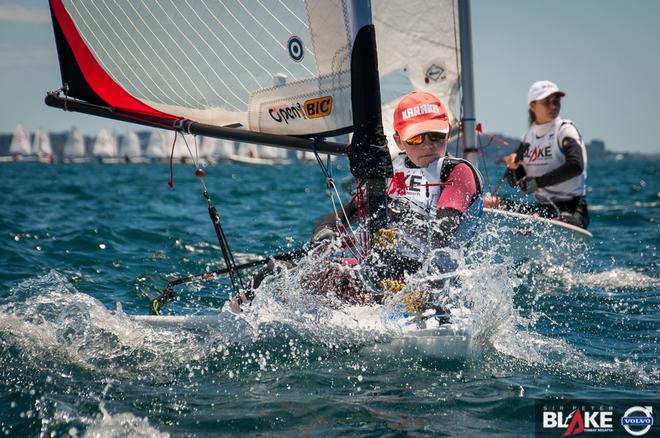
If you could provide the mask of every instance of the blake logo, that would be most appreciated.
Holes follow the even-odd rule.
[[[621,423],[624,428],[630,435],[637,436],[641,436],[647,433],[653,425],[654,423],[651,406],[647,406],[643,407],[639,406],[635,406],[628,409],[621,418]],[[635,413],[640,413],[643,415],[632,415]]]
[[[546,146],[544,147],[535,147],[530,151],[529,149],[525,151],[524,156],[529,164],[538,160],[546,160],[552,158],[552,146]]]
[[[575,407],[568,415],[564,416],[567,411],[559,410],[544,410],[542,426],[543,429],[565,429],[565,431],[561,436],[566,437],[580,434],[584,432],[613,432],[613,415],[612,408],[607,409],[591,407],[589,411],[586,406]]]

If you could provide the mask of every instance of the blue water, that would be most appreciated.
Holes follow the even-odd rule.
[[[397,335],[325,324],[322,302],[311,305],[318,297],[305,297],[305,306],[277,312],[267,306],[246,325],[238,321],[215,330],[181,330],[140,325],[127,316],[148,313],[148,302],[173,278],[223,267],[200,187],[190,166],[176,165],[174,191],[167,187],[169,171],[166,165],[78,165],[0,164],[0,264],[0,433],[10,436],[205,436],[259,434],[271,435],[464,436],[533,436],[535,399],[557,398],[603,400],[658,400],[660,385],[660,265],[658,256],[660,212],[660,162],[654,161],[589,163],[589,200],[594,238],[586,253],[566,264],[495,262],[486,259],[473,267],[465,287],[488,312],[475,312],[479,334],[469,358],[448,361],[417,352],[383,348]],[[207,168],[206,182],[238,261],[299,247],[308,239],[316,219],[330,209],[323,176],[315,165],[259,166],[224,164]],[[209,313],[222,306],[231,293],[226,279],[179,288],[179,300],[167,308],[178,314],[196,312]],[[348,173],[345,165],[335,169],[338,178]]]

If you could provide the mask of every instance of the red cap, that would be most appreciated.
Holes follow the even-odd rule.
[[[399,102],[394,111],[394,128],[402,140],[408,139],[422,133],[429,132],[434,132],[449,133],[449,124],[448,115],[445,107],[440,100],[431,94],[426,92],[412,92],[402,98]]]

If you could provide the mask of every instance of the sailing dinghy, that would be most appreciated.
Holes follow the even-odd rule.
[[[230,141],[289,149],[316,154],[348,155],[351,173],[358,180],[365,206],[354,244],[360,261],[368,253],[372,235],[386,224],[387,207],[386,180],[392,176],[391,158],[383,131],[375,31],[370,2],[359,0],[282,0],[274,6],[260,2],[232,2],[216,1],[138,3],[127,0],[100,3],[90,0],[49,0],[62,77],[61,89],[48,93],[44,102],[52,107],[169,130],[179,139],[187,135],[222,138]],[[173,286],[226,273],[236,293],[246,289],[241,270],[247,266],[236,264],[218,214],[205,185],[196,141],[186,141],[190,160],[195,166],[226,267],[218,271],[172,281],[161,297],[152,301],[152,310],[157,316],[161,307],[174,297]],[[400,339],[413,337],[416,330],[423,335],[424,344],[443,346],[448,334],[467,345],[462,316],[453,312],[420,325],[399,310],[383,318],[390,329],[406,335]],[[208,317],[136,316],[137,320],[150,323],[209,323]],[[322,159],[318,160],[337,203],[339,195]],[[326,141],[330,137],[352,133],[351,145]],[[303,251],[272,256],[294,258],[307,254]],[[210,318],[223,322],[229,315],[223,312]],[[246,265],[255,266],[264,262],[258,261]]]
[[[459,127],[459,135],[455,137],[455,150],[483,170],[485,162],[479,163],[480,152],[477,143],[476,118],[469,0],[437,0],[430,8],[426,0],[408,0],[404,1],[374,0],[373,5],[375,23],[377,27],[378,62],[383,101],[383,123],[393,154],[399,153],[393,141],[392,120],[394,108],[400,97],[412,91],[427,91],[440,98],[450,112],[451,125]],[[493,208],[484,208],[481,233],[487,234],[496,229],[496,236],[507,236],[502,240],[488,239],[490,245],[508,254],[514,255],[517,261],[545,257],[549,249],[561,245],[564,251],[568,248],[581,251],[592,238],[591,232],[560,221]],[[530,249],[544,247],[545,251],[538,252]],[[407,20],[399,20],[402,15]]]

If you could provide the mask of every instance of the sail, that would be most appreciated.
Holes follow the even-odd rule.
[[[66,158],[83,158],[86,154],[85,145],[83,137],[79,130],[75,127],[73,127],[68,136],[63,149],[63,156]]]
[[[450,121],[454,127],[460,116],[460,109],[456,107],[460,88],[460,46],[458,10],[458,0],[437,0],[431,5],[425,0],[373,0],[372,12],[376,31],[378,51],[378,62],[383,105],[383,125],[386,132],[392,135],[393,110],[400,97],[412,91],[425,91],[434,94],[444,103],[450,113]],[[393,143],[389,135],[388,140]]]
[[[113,158],[117,156],[117,146],[116,141],[113,135],[105,128],[101,128],[96,138],[92,148],[92,154],[94,157],[105,158]]]
[[[164,159],[169,156],[168,149],[172,144],[166,144],[165,131],[159,130],[153,130],[150,135],[145,152],[145,156],[149,158],[156,159]]]
[[[98,2],[91,0],[50,0],[63,81],[68,87],[68,97],[115,109],[113,116],[132,115],[135,121],[173,121],[180,118],[215,126],[242,126],[253,132],[307,136],[335,132],[349,132],[354,124],[351,99],[353,44],[360,29],[366,24],[362,10],[368,3],[351,0],[281,0],[274,4],[257,1],[233,1],[199,0],[192,2],[136,2],[129,0]]]
[[[28,132],[25,129],[22,124],[19,123],[16,127],[10,144],[9,151],[10,155],[17,155],[26,156],[31,155],[30,137]]]
[[[50,157],[52,154],[52,148],[49,133],[41,129],[38,129],[34,136],[32,147],[32,153],[38,156],[43,157]]]
[[[118,152],[118,156],[125,158],[134,158],[141,157],[142,155],[139,138],[133,130],[129,130],[123,137],[119,145]]]

